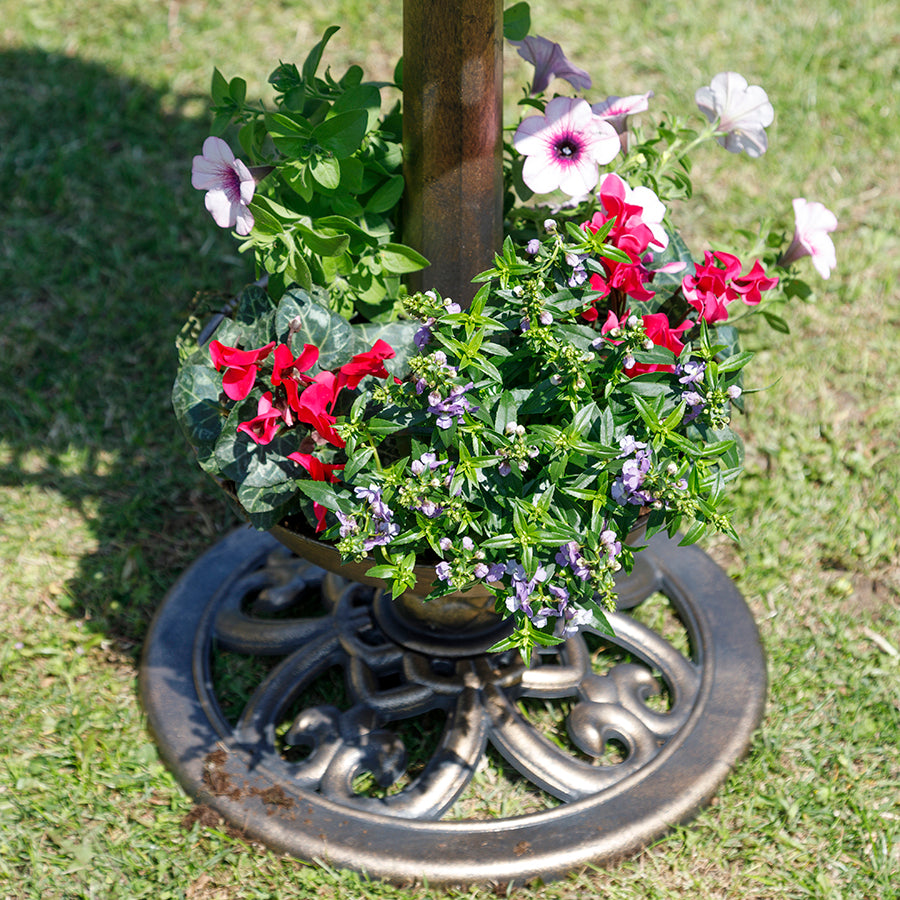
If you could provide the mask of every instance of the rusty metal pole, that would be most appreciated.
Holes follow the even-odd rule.
[[[406,180],[403,239],[430,259],[430,266],[410,277],[410,290],[435,289],[461,303],[469,303],[475,291],[470,279],[490,266],[502,240],[502,0],[404,0],[403,33],[404,172]]]

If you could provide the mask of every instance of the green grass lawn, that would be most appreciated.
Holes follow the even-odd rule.
[[[152,613],[178,575],[235,522],[225,504],[195,468],[169,408],[175,334],[197,291],[230,294],[252,277],[232,238],[215,228],[190,184],[190,161],[208,132],[206,94],[213,65],[250,80],[250,92],[265,96],[265,77],[279,60],[300,60],[328,23],[345,22],[330,51],[335,70],[358,61],[376,78],[389,75],[400,46],[401,4],[340,0],[327,4],[90,0],[0,0],[0,183],[4,188],[0,249],[0,687],[0,900],[99,898],[398,898],[506,896],[506,889],[481,886],[457,891],[366,883],[359,876],[282,858],[191,816],[192,803],[160,763],[137,701],[136,675],[141,645]],[[711,147],[697,159],[691,237],[696,245],[771,215],[791,227],[791,198],[820,200],[838,214],[838,269],[808,303],[791,310],[792,335],[754,332],[752,376],[761,387],[739,425],[747,446],[748,472],[734,494],[734,519],[743,543],[710,540],[705,547],[735,579],[757,618],[769,659],[770,697],[765,722],[750,752],[708,810],[633,860],[508,892],[516,898],[827,898],[900,898],[900,182],[900,19],[892,2],[829,0],[626,0],[615,6],[572,0],[532,2],[538,27],[595,77],[592,99],[654,90],[660,105],[690,113],[694,91],[721,70],[736,70],[765,87],[777,111],[767,156],[755,161]],[[526,73],[513,53],[507,63],[510,93]]]

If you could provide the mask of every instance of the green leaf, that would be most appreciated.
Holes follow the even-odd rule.
[[[508,424],[517,422],[517,410],[518,406],[512,394],[508,391],[504,391],[498,399],[494,422],[494,428],[498,433],[503,434]]]
[[[352,329],[348,321],[314,300],[305,290],[295,290],[287,291],[279,304],[275,319],[276,331],[279,340],[286,341],[292,322],[299,326],[291,338],[290,345],[295,355],[302,351],[303,345],[307,343],[316,345],[320,352],[318,364],[321,370],[332,370],[347,362],[354,353]]]
[[[355,195],[363,192],[363,181],[365,173],[365,168],[362,162],[356,157],[347,157],[340,160],[341,178],[341,189]]]
[[[513,41],[521,41],[527,36],[531,28],[530,9],[527,2],[519,2],[504,10],[503,17],[503,35],[506,40]]]
[[[414,249],[398,243],[388,242],[380,248],[379,257],[385,270],[395,274],[404,274],[422,269],[429,265],[429,261]]]
[[[682,279],[686,274],[693,274],[694,268],[694,262],[691,254],[686,244],[677,232],[666,230],[670,240],[664,252],[654,252],[650,267],[654,270],[669,263],[676,262],[681,262],[685,264],[685,268],[676,272],[663,272],[655,271],[652,282],[654,291],[658,293],[667,293],[680,287]]]
[[[197,455],[198,462],[205,471],[215,472],[217,468],[214,458],[215,445],[221,433],[224,419],[219,401],[221,390],[221,375],[214,370],[211,364],[181,365],[173,386],[172,401],[176,416]]]
[[[402,197],[405,183],[402,175],[395,175],[377,189],[365,205],[366,211],[370,213],[384,213],[394,208],[400,201]]]
[[[683,399],[674,410],[669,415],[662,424],[662,430],[667,431],[672,430],[678,426],[683,418],[686,411],[687,405]]]
[[[256,529],[265,530],[278,523],[296,504],[296,492],[293,486],[286,482],[273,486],[252,486],[244,484],[238,485],[237,492],[238,501],[249,517],[251,523]]]
[[[321,256],[338,256],[347,250],[350,240],[349,236],[345,234],[327,235],[306,226],[298,222],[295,226],[296,231],[302,236],[304,245],[315,254]]]
[[[218,68],[214,68],[211,86],[211,92],[213,105],[218,106],[224,105],[230,97],[228,82]]]
[[[373,130],[377,125],[381,107],[381,93],[376,85],[369,83],[364,84],[358,84],[345,91],[334,103],[331,111],[333,115],[351,111],[360,110],[365,111],[367,115],[366,131]]]
[[[229,94],[234,103],[239,107],[243,106],[246,98],[247,84],[243,78],[235,77],[230,82],[228,86]]]
[[[378,245],[378,239],[359,225],[358,223],[344,216],[336,215],[330,215],[321,217],[315,220],[314,225],[319,228],[332,228],[349,234],[359,239],[369,246],[374,247]]]
[[[358,472],[362,470],[369,462],[374,454],[374,448],[370,446],[364,446],[356,451],[348,460],[343,471],[343,476],[346,481],[351,482]]]
[[[309,161],[309,172],[313,179],[323,188],[327,190],[335,190],[339,187],[341,175],[340,166],[338,159],[333,157],[315,156]]]
[[[256,194],[249,205],[254,218],[254,232],[260,235],[268,235],[273,236],[280,235],[284,229],[282,221],[268,209],[267,198]]]
[[[678,546],[685,546],[694,543],[702,537],[707,528],[707,522],[695,521],[687,532],[682,538]]]
[[[359,148],[366,133],[368,119],[365,111],[355,109],[328,118],[314,129],[313,137],[316,142],[331,153],[338,159],[348,157]]]
[[[786,334],[790,334],[790,329],[786,320],[767,310],[763,310],[762,315],[770,326],[776,331]]]
[[[306,290],[311,290],[313,285],[311,271],[305,259],[297,253],[291,253],[289,257],[287,265],[285,266],[284,273],[289,282],[293,282],[299,285]]]
[[[300,158],[307,158],[311,150],[311,131],[305,120],[295,118],[282,113],[271,113],[266,116],[266,127],[275,147],[287,157]]]
[[[335,486],[327,482],[299,479],[295,483],[295,487],[315,502],[332,510],[337,510],[347,514],[353,513],[355,507],[354,503],[346,493],[339,493]]]
[[[739,370],[748,364],[755,354],[749,351],[743,351],[727,358],[718,364],[718,369],[720,374]]]
[[[480,542],[479,546],[486,549],[501,549],[514,546],[517,542],[513,534],[506,533],[497,535]]]
[[[580,408],[576,414],[568,431],[571,435],[580,437],[586,435],[599,412],[596,402],[592,402]]]
[[[304,62],[302,69],[302,74],[304,81],[310,82],[314,78],[322,57],[325,47],[332,36],[339,30],[339,26],[330,26],[324,33],[323,37],[312,49]]]

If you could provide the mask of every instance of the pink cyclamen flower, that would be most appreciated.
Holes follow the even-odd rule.
[[[192,168],[192,187],[207,191],[204,204],[218,226],[225,228],[234,227],[238,234],[244,236],[250,233],[254,224],[254,219],[249,207],[255,191],[255,180],[249,168],[240,160],[235,158],[225,141],[217,137],[211,136],[204,141],[201,155],[194,156]]]
[[[356,355],[347,363],[342,366],[337,375],[338,390],[345,386],[351,389],[355,389],[363,378],[368,375],[380,378],[389,378],[389,373],[384,365],[384,360],[394,358],[396,354],[393,348],[382,339],[377,339],[371,350]]]
[[[697,105],[710,122],[718,122],[718,130],[725,133],[718,138],[718,142],[731,152],[738,153],[745,151],[750,157],[759,157],[767,150],[767,138],[765,128],[774,121],[774,110],[764,89],[757,85],[749,85],[744,77],[734,72],[725,72],[715,75],[710,85],[698,89],[695,95]]]
[[[274,350],[273,368],[271,379],[272,386],[283,386],[291,409],[296,409],[298,405],[298,389],[300,384],[307,385],[313,382],[313,377],[303,374],[317,362],[319,353],[318,347],[311,344],[305,344],[302,353],[295,359],[289,346],[285,344],[279,344]]]
[[[836,266],[836,251],[829,233],[837,228],[837,217],[820,202],[809,202],[802,197],[792,200],[795,216],[795,229],[793,241],[777,263],[784,268],[804,256],[811,256],[814,267],[825,280],[830,276],[831,269]]]
[[[555,96],[546,106],[546,115],[529,116],[521,122],[515,134],[513,143],[516,150],[526,156],[522,174],[525,184],[535,193],[549,193],[558,188],[571,196],[581,196],[593,190],[599,179],[598,166],[609,162],[619,153],[619,138],[611,125],[593,114],[587,100]]]
[[[237,427],[237,432],[244,432],[258,444],[264,445],[271,442],[283,418],[282,411],[273,405],[273,396],[271,392],[266,392],[259,398],[257,408],[257,416],[245,422],[240,423]]]
[[[274,341],[260,348],[243,350],[225,345],[214,339],[209,346],[210,356],[217,371],[226,370],[223,379],[223,392],[231,399],[237,401],[242,400],[248,396],[254,385],[259,368],[259,363],[267,357],[275,345]]]
[[[561,78],[578,90],[585,90],[591,87],[592,81],[590,76],[587,72],[572,64],[566,57],[559,44],[539,36],[528,36],[521,41],[510,41],[520,56],[535,67],[535,73],[531,91],[532,95],[542,93],[554,77]]]

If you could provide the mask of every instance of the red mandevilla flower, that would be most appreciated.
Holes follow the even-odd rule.
[[[215,339],[209,346],[210,355],[217,371],[224,367],[226,371],[223,377],[223,392],[231,399],[237,401],[245,399],[252,389],[259,369],[258,363],[267,357],[275,345],[274,340],[260,349],[242,350],[224,345]]]
[[[703,265],[695,263],[695,274],[686,276],[682,279],[682,290],[686,299],[697,311],[700,318],[711,324],[728,319],[727,304],[739,298],[750,304],[759,304],[761,291],[770,289],[777,284],[778,278],[767,278],[758,259],[749,273],[741,278],[741,262],[736,256],[727,253],[706,251]]]
[[[750,305],[757,305],[761,300],[761,291],[770,290],[778,284],[778,277],[767,277],[758,259],[748,274],[739,278],[735,278],[732,284],[735,291],[739,293],[744,302]]]

